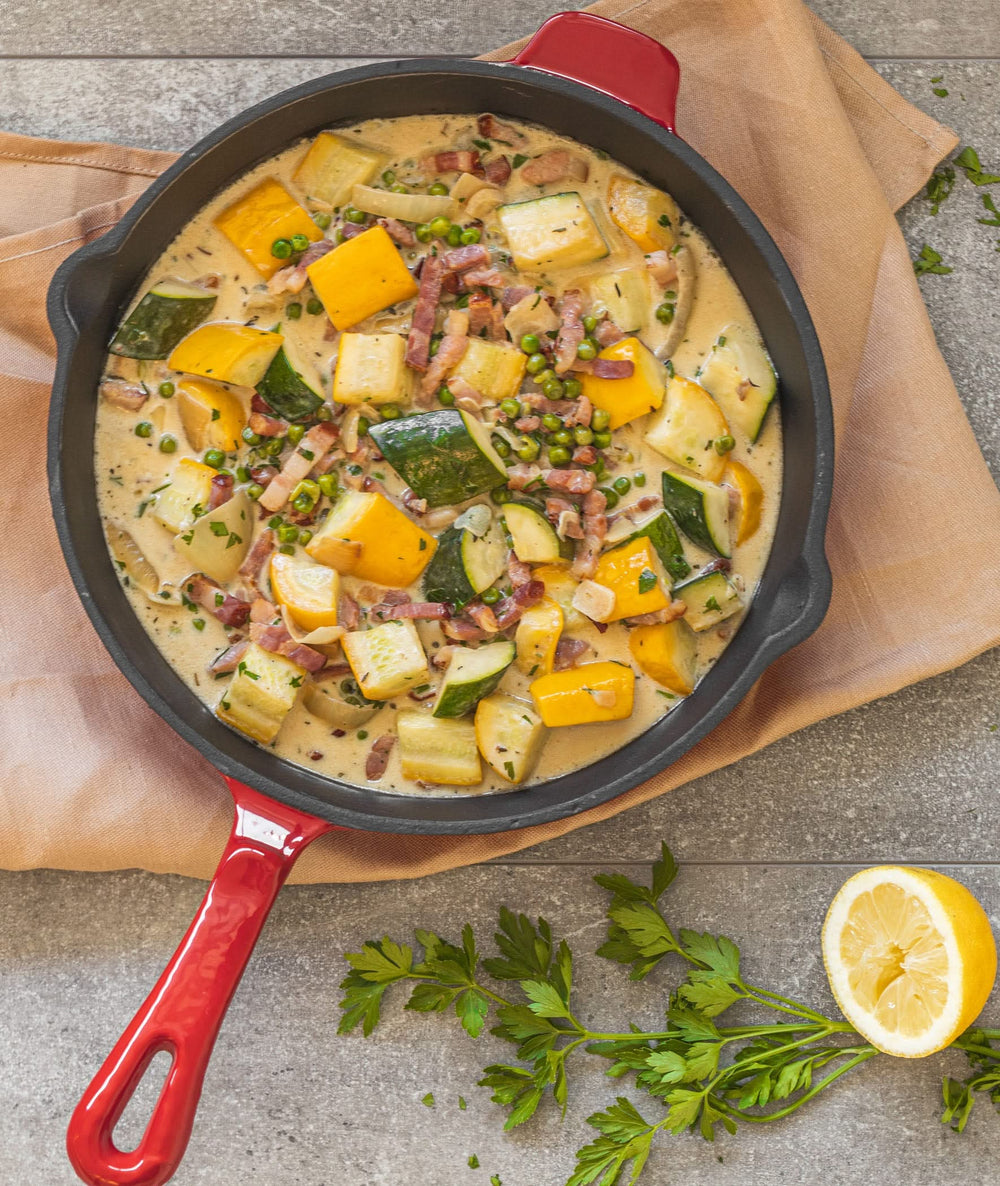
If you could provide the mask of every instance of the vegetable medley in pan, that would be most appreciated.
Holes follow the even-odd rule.
[[[172,665],[221,720],[284,757],[358,785],[421,793],[510,789],[585,765],[619,747],[689,696],[745,614],[767,557],[780,495],[780,434],[775,373],[745,302],[712,248],[670,198],[603,154],[538,127],[486,115],[388,118],[321,134],[267,161],[216,198],[184,229],[152,269],[112,340],[101,390],[95,449],[108,547],[137,614]]]

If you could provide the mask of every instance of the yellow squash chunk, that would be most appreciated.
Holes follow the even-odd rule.
[[[262,275],[269,278],[289,261],[274,257],[271,248],[276,239],[290,239],[292,235],[304,235],[312,242],[321,238],[323,233],[308,213],[276,179],[267,178],[219,214],[213,223],[243,254]]]
[[[613,721],[627,718],[632,713],[635,677],[631,667],[610,661],[601,661],[546,675],[534,681],[529,688],[537,709],[545,725],[553,727]]]
[[[285,718],[293,707],[306,671],[286,657],[265,650],[254,643],[250,643],[239,666],[215,711],[220,719],[261,743],[268,744],[275,739]]]
[[[270,561],[270,584],[275,601],[286,608],[297,625],[306,632],[337,624],[337,608],[340,589],[340,577],[336,570],[299,556],[275,552]]]
[[[256,388],[284,340],[281,334],[237,323],[222,322],[204,325],[196,329],[179,343],[170,356],[168,366],[174,370],[201,376],[217,382]]]
[[[595,583],[611,589],[615,594],[615,608],[607,622],[658,611],[670,604],[670,580],[649,537],[640,537],[604,554],[599,561],[594,578]]]
[[[694,689],[696,658],[696,636],[682,618],[671,622],[635,627],[629,634],[630,651],[642,671],[657,683],[679,696],[689,696]]]
[[[470,786],[481,782],[482,774],[474,726],[471,721],[454,718],[436,718],[424,713],[406,710],[398,712],[397,723],[402,773],[405,777],[431,783],[454,786]]]
[[[516,657],[515,661],[518,669],[529,676],[548,675],[552,670],[556,649],[563,626],[563,611],[555,601],[547,597],[543,601],[525,611],[518,624],[515,635]]]
[[[451,378],[460,378],[469,384],[489,402],[499,402],[519,392],[528,357],[518,348],[510,343],[489,341],[479,338],[471,338],[459,363],[451,373]]]
[[[594,405],[608,412],[612,431],[660,407],[663,401],[666,384],[666,371],[652,353],[636,337],[629,337],[602,350],[598,356],[603,359],[630,360],[634,365],[634,372],[629,378],[605,379],[587,373],[582,376],[583,393]]]
[[[175,534],[180,532],[195,519],[194,508],[199,505],[203,508],[207,506],[211,489],[211,481],[218,471],[190,458],[182,458],[174,468],[169,486],[157,494],[150,515]]]
[[[210,381],[186,378],[177,386],[177,406],[184,432],[192,449],[198,453],[210,448],[232,453],[240,447],[240,436],[247,423],[243,402],[227,388]]]
[[[406,338],[397,333],[370,334],[344,333],[340,339],[333,385],[333,401],[346,405],[406,403],[410,400],[412,374],[405,366]]]
[[[493,771],[507,782],[514,783],[523,781],[530,773],[544,744],[546,732],[544,724],[531,706],[522,700],[500,693],[495,693],[478,702],[475,717],[475,731],[477,744],[482,757]]]
[[[645,435],[646,442],[671,461],[694,472],[707,481],[716,483],[720,481],[726,466],[726,456],[715,449],[717,441],[730,435],[725,415],[708,392],[693,380],[675,375],[667,385],[665,405],[662,412],[651,424]]]
[[[532,569],[532,578],[542,581],[545,586],[545,595],[557,603],[563,612],[564,630],[571,631],[589,624],[583,615],[573,607],[572,602],[579,583],[564,566],[552,565],[543,565]]]
[[[314,289],[335,327],[344,330],[389,306],[411,298],[417,294],[418,286],[385,229],[380,226],[375,226],[344,243],[309,266],[307,272]]]
[[[343,636],[342,643],[344,654],[363,694],[368,700],[387,700],[406,691],[414,685],[425,680],[427,673],[426,657],[415,626],[411,619],[389,621],[365,631],[352,631]]]
[[[737,490],[740,496],[740,504],[736,528],[736,543],[741,544],[754,535],[760,525],[764,494],[761,484],[753,472],[740,462],[733,460],[729,460],[724,476],[724,482]]]
[[[314,140],[294,175],[295,182],[307,195],[335,207],[344,205],[350,197],[354,185],[364,185],[373,177],[383,158],[377,151],[346,141],[331,132],[322,132]]]
[[[314,560],[364,580],[394,588],[405,588],[418,578],[438,548],[436,539],[424,531],[379,492],[346,491],[341,497],[321,527],[306,546],[306,551]],[[360,552],[343,545],[360,544]]]
[[[669,195],[646,184],[616,173],[609,179],[608,202],[612,220],[646,253],[664,249],[668,250],[674,246],[681,217],[676,205]]]

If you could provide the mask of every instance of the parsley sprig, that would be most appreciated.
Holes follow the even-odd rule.
[[[679,870],[666,844],[646,886],[620,874],[600,874],[594,880],[610,894],[607,935],[596,954],[628,968],[630,980],[641,981],[666,962],[683,967],[683,978],[668,995],[664,1029],[649,1033],[630,1023],[620,1032],[590,1029],[572,1001],[573,961],[567,942],[556,940],[547,921],[501,909],[494,954],[481,955],[471,926],[466,924],[456,945],[427,930],[414,931],[423,955],[417,958],[412,947],[387,937],[366,942],[360,952],[349,954],[339,1032],[348,1033],[360,1025],[366,1037],[376,1030],[386,992],[397,983],[410,986],[405,1008],[417,1012],[454,1011],[467,1034],[478,1039],[492,1010],[495,1023],[490,1032],[514,1047],[513,1060],[487,1066],[479,1082],[507,1112],[505,1130],[527,1122],[548,1094],[565,1115],[571,1057],[580,1051],[606,1060],[606,1076],[616,1081],[629,1077],[657,1110],[650,1120],[624,1095],[586,1120],[598,1135],[579,1150],[566,1186],[636,1184],[658,1135],[693,1131],[712,1141],[719,1125],[732,1134],[742,1124],[766,1124],[785,1118],[878,1052],[846,1023],[743,978],[738,947],[729,938],[672,926],[660,903]],[[944,1122],[962,1132],[978,1096],[985,1095],[1000,1110],[1000,1031],[974,1028],[953,1043],[968,1059],[971,1073],[962,1081],[948,1077],[943,1082]],[[723,1025],[717,1019],[739,1004],[741,1024]]]

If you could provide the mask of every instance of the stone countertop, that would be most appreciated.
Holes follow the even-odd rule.
[[[448,1017],[405,1015],[395,1006],[372,1040],[335,1036],[343,952],[384,933],[407,938],[415,925],[453,929],[454,906],[487,937],[500,904],[547,917],[580,954],[576,977],[583,1010],[593,1023],[653,1022],[664,1006],[669,978],[660,973],[632,986],[617,966],[595,958],[606,895],[592,884],[593,873],[616,868],[644,877],[663,837],[683,861],[669,910],[681,925],[724,930],[743,946],[752,976],[825,1009],[832,1007],[815,937],[834,889],[858,866],[882,861],[931,863],[963,879],[1000,922],[1000,807],[1000,651],[960,669],[800,732],[739,763],[603,824],[493,863],[411,883],[290,888],[283,892],[231,1008],[208,1073],[192,1140],[175,1186],[356,1186],[485,1184],[493,1173],[507,1186],[561,1186],[571,1171],[574,1150],[593,1135],[583,1121],[616,1093],[596,1060],[581,1056],[564,1123],[550,1104],[526,1127],[502,1135],[500,1113],[474,1081],[501,1049],[492,1037],[472,1043]],[[277,89],[363,60],[430,53],[469,54],[529,31],[558,6],[546,0],[494,7],[486,36],[467,0],[441,11],[422,0],[406,8],[370,0],[358,12],[336,1],[140,0],[125,21],[99,0],[11,0],[0,12],[0,126],[19,132],[182,148],[234,112]],[[134,872],[94,875],[40,871],[0,875],[0,1067],[0,1185],[69,1186],[76,1181],[62,1151],[66,1121],[80,1094],[171,955],[204,890],[193,880]],[[941,1074],[963,1074],[959,1058],[945,1054],[921,1063],[877,1059],[783,1123],[706,1143],[688,1136],[660,1140],[642,1180],[652,1185],[825,1183],[829,1186],[984,1186],[999,1177],[997,1117],[982,1103],[961,1138],[939,1123]],[[907,97],[957,129],[994,170],[1000,161],[1000,8],[994,0],[813,0],[813,8],[849,39]],[[995,231],[977,224],[978,192],[962,185],[935,219],[919,197],[900,216],[913,254],[930,242],[955,272],[921,280],[935,330],[994,475],[1000,477],[1000,312]],[[930,79],[940,74],[949,95],[935,97]]]

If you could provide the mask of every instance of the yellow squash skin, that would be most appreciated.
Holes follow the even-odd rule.
[[[668,250],[674,246],[680,217],[676,204],[670,196],[637,180],[617,174],[610,179],[608,191],[609,211],[614,222],[646,253],[663,249]]]
[[[263,376],[284,340],[283,335],[238,323],[220,322],[200,326],[182,340],[169,357],[168,365],[171,369],[199,376],[218,382],[254,388]]]
[[[737,490],[741,498],[736,527],[736,544],[741,544],[752,537],[760,526],[764,497],[764,492],[760,482],[750,469],[738,461],[730,460],[724,475],[724,482]]]
[[[658,611],[670,604],[670,583],[652,543],[645,537],[639,537],[629,543],[605,553],[599,561],[594,578],[595,582],[613,590],[615,594],[615,608],[608,622]],[[640,592],[639,583],[644,573],[653,575],[655,582],[646,592]],[[650,583],[647,575],[645,583]]]
[[[682,618],[671,622],[634,627],[629,634],[629,650],[643,672],[661,686],[680,696],[690,695],[694,689],[696,650],[696,638]]]
[[[238,450],[240,443],[240,436],[247,423],[243,402],[227,388],[210,381],[195,379],[184,379],[177,385],[177,404],[181,422],[190,445],[197,453],[212,448],[228,452]]]
[[[310,631],[337,624],[340,587],[339,573],[334,569],[311,561],[303,557],[276,552],[271,556],[269,572],[271,588],[275,601],[286,609],[302,630]]]
[[[272,256],[271,248],[275,240],[302,233],[313,243],[321,238],[323,233],[308,213],[276,179],[267,178],[219,214],[213,222],[216,227],[249,261],[264,277],[269,278],[290,261]]]
[[[343,495],[338,505],[306,546],[307,554],[320,563],[338,567],[341,572],[393,588],[405,588],[418,578],[436,551],[437,541],[379,493],[349,491]],[[362,545],[358,553],[341,547],[344,540]]]
[[[418,291],[417,284],[385,229],[380,226],[374,226],[325,255],[307,267],[307,273],[314,289],[335,327],[344,330],[389,306],[414,297]]]
[[[621,720],[632,714],[635,676],[631,668],[612,661],[601,661],[558,672],[554,672],[535,680],[530,686],[530,691],[537,710],[545,726],[554,727]],[[613,694],[613,702],[605,705],[592,695],[594,691],[602,694],[608,692]]]
[[[608,412],[610,419],[609,428],[613,431],[635,419],[659,408],[663,401],[666,386],[664,368],[638,338],[628,337],[602,350],[597,357],[604,359],[633,361],[634,372],[629,378],[605,379],[589,374],[582,375],[582,392],[594,405]]]

